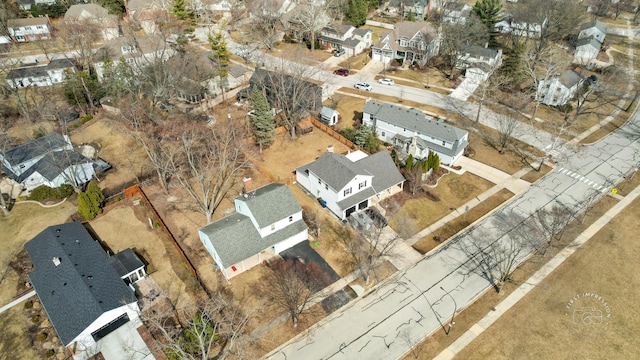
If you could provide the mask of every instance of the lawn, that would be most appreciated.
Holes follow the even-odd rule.
[[[471,209],[460,217],[446,224],[437,230],[415,243],[413,247],[422,254],[425,254],[474,222],[501,205],[512,197],[514,194],[504,188],[498,192]],[[433,240],[437,237],[439,240]]]
[[[277,135],[275,141],[269,148],[264,150],[262,154],[256,154],[255,159],[265,171],[268,171],[273,177],[282,181],[289,181],[294,179],[293,171],[298,167],[313,161],[327,151],[328,145],[333,145],[335,153],[346,153],[349,148],[321,130],[315,127],[311,133],[300,135],[295,139],[291,139],[287,132]]]
[[[640,251],[640,243],[636,240],[635,233],[640,226],[640,199],[636,201],[598,233],[519,303],[510,310],[458,355],[462,359],[508,358],[555,358],[576,359],[593,358],[626,359],[636,358],[639,342],[636,335],[640,329],[640,312],[637,306],[637,291],[633,285],[640,282],[635,255]],[[599,324],[587,325],[573,322],[574,315],[580,305],[595,307],[603,312],[604,317]],[[568,304],[573,297],[587,292],[595,293],[604,298],[610,310],[611,318],[606,318],[606,309],[599,303],[579,299],[575,306]]]
[[[397,212],[387,212],[387,217],[390,219],[389,224],[396,231],[398,231],[398,225],[404,223],[400,220],[408,217],[414,221],[414,233],[415,233],[427,227],[446,215],[454,209],[462,205],[494,185],[490,182],[470,173],[465,173],[461,175],[450,173],[441,178],[437,186],[428,191],[441,200],[434,201],[424,196],[416,197],[406,200]]]
[[[416,81],[424,87],[424,85],[441,87],[453,89],[457,86],[456,82],[451,80],[444,74],[440,71],[431,67],[427,67],[423,69],[403,69],[399,68],[395,70],[387,71],[388,75],[393,78],[403,78],[412,81]],[[415,84],[411,86],[416,86]]]
[[[26,320],[22,313],[24,310],[21,304],[1,314],[0,315],[0,324],[2,324],[2,330],[0,333],[0,360],[27,359],[47,358],[45,354],[39,354],[31,343],[31,338],[26,334],[27,330],[23,324]]]
[[[338,131],[346,128],[353,127],[356,122],[360,122],[362,118],[362,110],[365,104],[365,99],[360,98],[338,93],[334,93],[331,98],[323,102],[323,106],[328,106],[337,110],[341,117],[339,122],[335,125],[335,129]]]

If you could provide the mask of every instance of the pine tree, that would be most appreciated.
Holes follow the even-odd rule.
[[[369,136],[372,131],[372,128],[364,124],[363,123],[358,130],[355,135],[354,143],[357,147],[361,148],[365,148],[366,143]]]
[[[490,35],[490,43],[492,47],[496,47],[497,43],[495,39],[497,33],[495,29],[495,25],[502,20],[502,0],[478,0],[473,7],[473,12],[479,17],[482,22],[487,28]]]
[[[351,22],[353,26],[358,27],[365,24],[368,10],[368,4],[367,0],[349,0],[348,7],[345,15],[347,19]]]
[[[228,73],[229,55],[228,47],[223,35],[219,32],[209,34],[208,39],[212,52],[211,56],[214,61],[218,64],[218,75],[222,77],[226,77]]]
[[[194,15],[193,11],[188,9],[187,6],[186,0],[174,0],[171,4],[172,7],[171,12],[179,19],[184,21],[187,20],[191,21],[194,17]]]
[[[254,137],[261,153],[265,147],[269,147],[273,143],[275,136],[275,120],[269,104],[263,94],[255,87],[252,90],[251,100],[254,114],[251,119]]]
[[[416,20],[415,13],[414,15],[413,10],[412,12],[411,10],[407,16],[407,21],[414,22]]]
[[[518,41],[513,44],[513,47],[506,52],[506,56],[500,69],[500,72],[510,79],[509,83],[516,85],[523,81],[526,75],[524,70],[525,68],[526,42],[522,41]]]
[[[86,193],[91,201],[92,209],[94,213],[98,214],[102,213],[102,206],[106,197],[95,181],[90,181],[87,187]]]

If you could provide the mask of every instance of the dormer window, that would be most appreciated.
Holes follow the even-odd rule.
[[[358,188],[359,190],[366,187],[367,186],[367,182],[365,181],[360,183],[359,184]]]
[[[344,190],[344,196],[346,196],[352,193],[352,189],[351,187]]]
[[[125,54],[137,52],[136,47],[132,45],[126,45],[121,47],[122,54]]]
[[[289,221],[290,223],[293,222],[293,216],[289,216]]]

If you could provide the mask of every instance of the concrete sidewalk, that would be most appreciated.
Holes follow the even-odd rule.
[[[591,225],[580,234],[575,240],[561,251],[532,276],[528,279],[502,302],[495,307],[495,311],[490,312],[438,355],[433,359],[440,360],[448,360],[452,359],[503,315],[523,298],[534,288],[538,286],[542,281],[591,238],[640,195],[640,186],[638,186]]]
[[[36,295],[36,294],[35,290],[32,290],[24,295],[1,307],[0,308],[0,313],[2,313],[6,311],[10,308],[24,301],[25,301],[31,297]]]

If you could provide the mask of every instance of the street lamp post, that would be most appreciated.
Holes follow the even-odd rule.
[[[449,334],[453,325],[455,325],[454,319],[455,321],[455,315],[457,311],[457,304],[454,297],[441,286],[440,285],[441,290],[443,290],[452,300],[454,304],[454,310],[452,315],[451,320],[448,325],[448,328],[445,333],[446,333],[446,336],[449,336]]]

